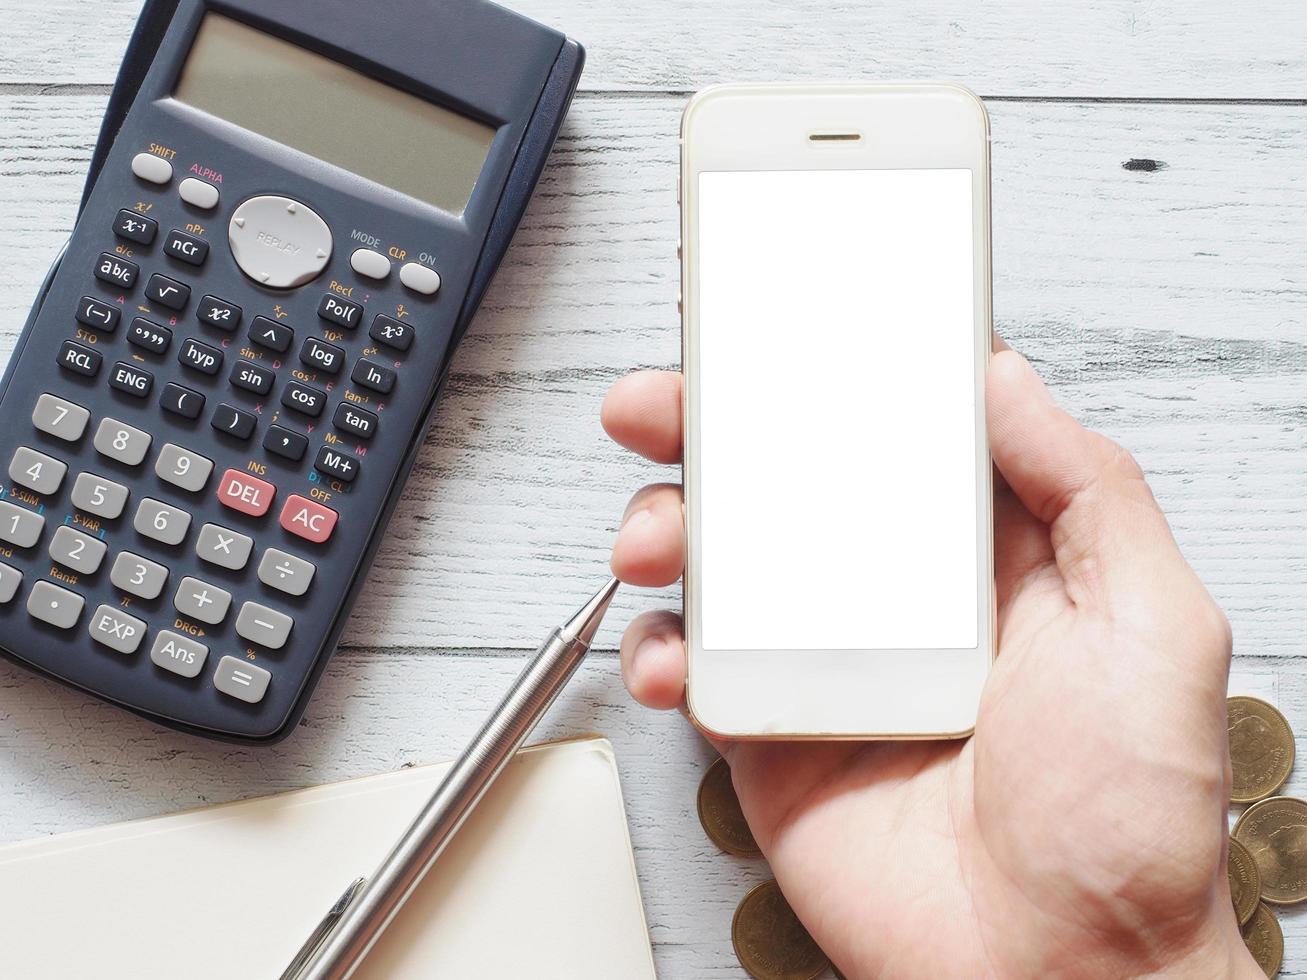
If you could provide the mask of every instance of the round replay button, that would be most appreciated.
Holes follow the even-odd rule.
[[[267,195],[247,199],[233,213],[229,226],[229,243],[234,258],[244,273],[257,283],[271,288],[288,289],[304,285],[321,274],[329,261],[333,246],[333,238],[329,227],[319,215],[304,204],[283,196]]]

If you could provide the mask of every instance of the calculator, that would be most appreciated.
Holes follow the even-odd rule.
[[[244,744],[274,742],[292,731],[339,637],[433,414],[455,349],[509,243],[566,113],[584,61],[577,42],[485,0],[147,0],[111,97],[73,234],[44,283],[0,386],[0,646],[8,658],[165,725]]]

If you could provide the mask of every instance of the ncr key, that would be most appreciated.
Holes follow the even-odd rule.
[[[164,251],[169,255],[181,261],[194,266],[201,266],[207,257],[209,250],[209,244],[203,240],[174,228],[168,235],[164,245]]]

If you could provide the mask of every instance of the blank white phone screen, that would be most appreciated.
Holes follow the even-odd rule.
[[[972,172],[962,169],[700,173],[698,186],[700,599],[703,647],[712,650],[973,649],[978,644],[977,468]]]

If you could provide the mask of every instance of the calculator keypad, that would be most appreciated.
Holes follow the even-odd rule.
[[[147,372],[120,361],[115,364],[110,379],[110,384],[113,388],[142,399],[148,396],[152,388],[154,380],[153,375]]]
[[[38,400],[32,414],[32,422],[35,428],[65,441],[74,442],[80,439],[85,432],[90,416],[89,410],[72,402],[49,394],[43,394]]]
[[[175,608],[183,615],[210,625],[220,624],[226,616],[231,604],[232,596],[230,592],[193,577],[182,578],[173,600]]]
[[[49,549],[50,558],[55,562],[81,574],[91,575],[98,570],[107,551],[107,545],[101,540],[66,525],[58,528],[53,535]]]
[[[45,517],[41,514],[18,506],[7,501],[0,501],[0,541],[21,548],[31,548],[38,542],[45,525]]]
[[[94,611],[89,628],[90,636],[97,642],[123,654],[135,653],[145,635],[148,627],[144,621],[128,615],[106,604],[102,604]]]
[[[205,457],[177,445],[169,443],[163,446],[156,462],[155,473],[163,480],[192,493],[202,491],[213,469],[213,462]]]
[[[196,553],[203,561],[231,570],[239,570],[244,568],[248,562],[254,543],[253,539],[239,532],[211,523],[207,523],[201,528],[196,545]]]
[[[116,558],[110,574],[112,584],[119,589],[144,599],[153,600],[158,598],[167,583],[169,572],[168,568],[151,560],[124,550]]]
[[[185,678],[195,678],[202,670],[208,654],[208,648],[204,644],[169,630],[159,630],[150,653],[151,660],[155,665]]]
[[[191,521],[191,514],[151,498],[144,498],[138,507],[134,521],[134,527],[137,532],[144,536],[168,545],[179,545],[185,537]]]
[[[35,584],[28,598],[27,609],[32,617],[61,630],[71,629],[76,623],[81,614],[84,604],[83,598],[76,593],[43,580]]]
[[[67,471],[67,465],[54,458],[27,447],[19,447],[14,453],[9,466],[8,475],[13,482],[30,489],[39,494],[53,494],[58,490]]]
[[[144,459],[151,445],[152,437],[147,433],[106,416],[101,422],[94,438],[94,447],[100,454],[129,466],[139,465]]]
[[[157,689],[138,702],[145,711],[185,685],[240,701],[234,732],[279,683],[278,704],[302,685],[319,623],[330,619],[315,603],[315,589],[335,610],[337,581],[318,582],[317,568],[338,544],[331,541],[372,450],[389,473],[394,456],[378,426],[396,397],[407,399],[392,431],[404,439],[414,397],[430,383],[426,373],[411,392],[401,388],[402,359],[425,340],[419,315],[440,282],[436,271],[403,261],[402,250],[340,248],[319,214],[287,197],[252,197],[188,176],[172,191],[173,166],[153,153],[133,160],[133,196],[100,214],[99,241],[74,264],[81,282],[61,304],[66,333],[44,348],[52,384],[9,417],[32,423],[5,447],[9,491],[0,502],[0,578],[0,615],[23,615],[68,635],[69,664],[85,651],[112,652],[130,676]],[[309,283],[329,265],[332,278],[311,291],[269,293]],[[301,247],[298,254],[267,248],[268,235]],[[230,257],[250,280],[231,280]],[[134,704],[132,691],[119,688],[112,697]],[[234,193],[243,203],[212,214]]]
[[[74,506],[80,510],[92,515],[108,519],[115,519],[122,514],[129,496],[127,487],[89,472],[82,472],[76,479],[71,496]]]

